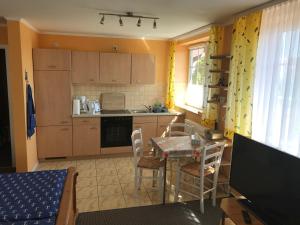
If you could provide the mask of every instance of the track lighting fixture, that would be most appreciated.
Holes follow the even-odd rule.
[[[120,16],[119,21],[120,26],[123,26],[122,16],[121,18]]]
[[[104,15],[102,15],[102,17],[100,21],[100,24],[104,25],[104,18],[105,20]]]
[[[154,19],[153,25],[153,29],[156,29],[157,27],[156,19]]]
[[[138,27],[142,26],[141,25],[141,18],[139,18],[137,24]]]
[[[157,20],[160,18],[156,17],[152,17],[137,15],[135,15],[131,12],[127,12],[126,14],[108,13],[99,13],[100,17],[101,15],[102,17],[100,21],[100,24],[104,25],[104,22],[105,16],[115,16],[119,17],[119,22],[120,26],[123,26],[124,24],[122,18],[126,17],[127,18],[138,18],[137,25],[139,27],[141,27],[142,19],[149,19],[154,20],[153,23],[153,29],[156,29],[157,27]]]

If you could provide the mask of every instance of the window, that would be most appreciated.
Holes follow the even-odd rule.
[[[206,44],[201,45],[196,47],[190,48],[189,53],[189,68],[188,83],[187,87],[185,100],[187,105],[195,108],[199,109],[203,108],[204,88],[205,79],[206,51]]]

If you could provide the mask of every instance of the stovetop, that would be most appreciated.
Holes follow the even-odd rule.
[[[130,111],[128,110],[103,110],[102,109],[101,114],[130,114]]]

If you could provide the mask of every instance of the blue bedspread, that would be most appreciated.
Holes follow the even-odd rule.
[[[6,225],[10,224],[19,225],[45,224],[46,225],[55,224],[55,221],[59,207],[61,197],[63,192],[64,184],[67,174],[67,170],[53,170],[49,171],[44,171],[25,173],[0,174],[0,224]]]

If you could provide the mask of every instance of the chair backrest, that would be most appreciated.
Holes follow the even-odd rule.
[[[132,142],[132,146],[134,157],[134,162],[137,163],[138,159],[138,157],[142,157],[143,155],[143,141],[142,132],[141,128],[140,128],[133,131],[131,137]]]
[[[201,163],[200,170],[200,174],[202,174],[203,175],[205,170],[211,168],[213,168],[216,175],[218,175],[221,162],[224,149],[225,145],[225,142],[222,142],[211,145],[209,145],[205,146],[201,154],[201,160],[200,158]]]
[[[184,123],[170,123],[168,126],[167,130],[170,137],[173,136],[189,136],[193,134],[194,132],[194,127],[188,124]]]

